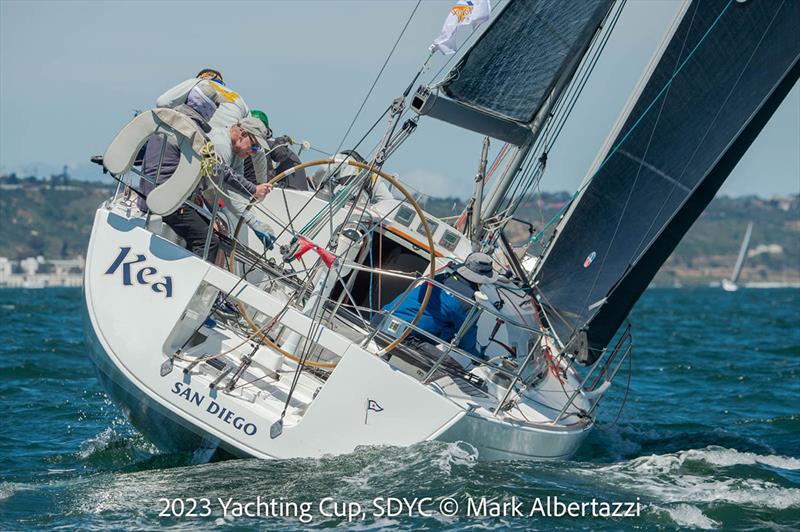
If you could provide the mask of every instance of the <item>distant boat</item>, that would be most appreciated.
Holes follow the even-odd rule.
[[[750,242],[752,232],[753,224],[751,221],[747,227],[740,249],[739,253],[732,275],[730,279],[722,279],[721,285],[723,289],[728,292],[733,292],[738,290],[738,282]]]

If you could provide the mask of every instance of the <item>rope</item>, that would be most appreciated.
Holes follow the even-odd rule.
[[[246,278],[265,258],[268,250],[266,248],[256,261],[242,274],[234,285],[225,295],[222,299],[227,299],[239,286]],[[314,161],[299,165],[287,170],[276,176],[270,181],[270,185],[275,183],[290,173],[320,161]],[[315,198],[319,191],[318,189],[313,195],[312,194],[295,216],[290,219],[289,222],[278,235],[276,239],[283,234],[300,213]],[[388,107],[381,116],[356,145],[356,149],[388,111]],[[196,328],[193,334],[188,336],[187,338],[178,350],[178,353],[184,349],[193,335],[199,331],[202,326],[202,322]],[[235,233],[236,235],[243,221],[243,217],[240,217]],[[233,251],[238,243],[234,237]],[[342,161],[336,169],[340,168],[344,161]],[[255,328],[255,324],[251,322],[250,325]],[[248,208],[255,204],[251,203]],[[257,209],[262,210],[257,205]],[[268,215],[265,211],[261,211]]]
[[[281,416],[283,420],[299,380],[302,371],[311,354],[311,345],[322,326],[322,315],[318,312],[323,299],[321,292],[317,298],[311,313],[312,317],[312,323],[302,349],[300,359],[293,378]],[[345,223],[349,220],[362,194],[368,188],[369,180],[364,179],[356,197],[351,205],[345,218]],[[432,236],[426,224],[425,225],[430,247],[431,271],[435,270],[435,254],[432,242]],[[415,318],[415,323],[421,317],[432,290],[430,285],[428,285],[425,299]],[[320,291],[325,289],[333,269],[329,267],[323,281],[319,286]],[[338,266],[336,274],[341,281],[341,272],[344,265],[342,261]],[[360,218],[363,218],[368,202],[368,197],[363,205]],[[408,330],[395,341],[399,344],[408,335]],[[424,223],[426,219],[415,204],[414,206]],[[345,254],[349,253],[356,241],[351,241]],[[375,163],[371,163],[368,169],[367,176],[371,174]],[[408,195],[398,183],[398,187],[408,199]],[[343,290],[347,290],[344,283]]]
[[[633,349],[628,354],[629,363],[628,370],[628,376],[625,393],[621,402],[620,407],[613,421],[609,424],[598,428],[603,431],[607,431],[614,427],[617,424],[625,406],[628,398],[630,389],[632,374],[632,363]]]
[[[368,91],[355,115],[342,138],[336,151],[338,153],[352,129],[364,107],[386,67],[416,12],[422,0],[418,0],[396,40]]]
[[[199,153],[202,157],[200,172],[200,176],[208,178],[213,182],[213,178],[215,174],[215,168],[222,162],[220,157],[216,155],[215,149],[212,142],[207,142],[200,148]]]

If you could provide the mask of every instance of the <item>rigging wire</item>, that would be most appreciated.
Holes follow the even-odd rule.
[[[627,401],[629,394],[631,382],[632,374],[632,365],[633,349],[628,354],[629,365],[628,366],[628,375],[626,387],[625,392],[618,411],[613,421],[609,424],[598,428],[600,430],[604,431],[609,431],[616,425],[619,420]]]
[[[266,259],[266,255],[269,250],[265,249],[255,262],[241,275],[237,281],[225,294],[221,300],[223,301],[229,298],[232,294],[246,278],[259,265]],[[276,240],[285,233],[290,226],[303,211],[316,197],[323,188],[319,188],[308,199],[298,211],[283,228],[275,238]],[[356,149],[360,145],[378,124],[389,110],[388,107],[373,125],[362,137],[356,145]],[[178,356],[188,344],[192,337],[201,329],[203,325],[201,322],[195,329],[191,335],[189,335],[176,352]],[[346,159],[343,159],[336,168],[337,171],[344,163]],[[252,205],[257,205],[257,203],[252,203]],[[260,210],[259,206],[255,207]]]
[[[428,79],[426,85],[430,85],[432,88],[437,87],[445,82],[445,80],[441,80],[436,83],[432,83],[439,76],[458,54],[472,39],[478,32],[478,29],[472,28],[466,39],[457,47],[454,53],[450,55],[446,62],[442,65],[436,73]],[[421,69],[415,76],[409,86],[410,89],[414,82],[428,67],[434,53],[432,53]],[[409,108],[405,108],[398,118],[398,123],[402,122],[404,118],[410,110]],[[504,0],[499,0],[495,5],[493,10],[497,11],[500,5],[504,3]],[[399,146],[399,144],[393,148],[394,152]]]
[[[317,152],[324,155],[331,157],[334,155],[332,153],[316,148],[313,146],[309,146],[308,150]]]
[[[309,345],[322,326],[323,316],[319,311],[319,307],[323,299],[320,294],[311,310],[311,316],[312,322],[305,340],[297,366],[280,419],[283,419],[289,406],[293,394],[299,381],[300,376],[310,355],[312,350]],[[373,169],[377,169],[380,164],[377,155],[361,179],[360,187],[350,206],[343,223],[347,223],[358,204],[363,193],[367,191],[367,196],[363,202],[359,219],[363,219],[369,204],[369,186]],[[344,266],[344,260],[327,269],[324,280],[319,284],[320,290],[324,290],[327,284],[334,266],[337,268],[336,275],[341,280],[341,273]],[[384,137],[387,144],[398,122],[397,116],[390,119],[390,125]],[[357,241],[352,240],[342,255],[346,257]],[[394,101],[391,107],[384,112],[384,116],[389,110],[394,108]],[[407,21],[403,33],[408,25]],[[343,289],[347,288],[343,284]],[[331,212],[331,221],[333,216]],[[344,163],[345,159],[340,165]]]
[[[366,103],[373,91],[397,47],[399,43],[406,31],[418,8],[422,0],[418,0],[407,20],[379,71],[351,122],[341,140],[340,141],[336,151],[338,153],[355,124]]]
[[[602,35],[595,43],[591,52],[582,63],[575,77],[575,81],[571,82],[563,97],[559,99],[538,142],[532,151],[532,155],[522,172],[523,178],[517,181],[517,185],[508,198],[516,198],[516,203],[510,199],[506,210],[512,214],[517,210],[523,199],[539,181],[544,170],[540,155],[540,163],[532,169],[531,164],[535,160],[535,155],[541,152],[546,157],[559,136],[595,67],[611,35],[626,4],[627,0],[622,0],[616,7],[609,23],[601,27]]]
[[[677,184],[685,174],[697,153],[715,124],[724,106],[731,97],[736,89],[746,68],[750,63],[756,51],[761,44],[778,15],[785,1],[783,0],[781,5],[765,30],[743,69],[740,73],[736,81],[717,111],[713,119],[703,135],[695,144],[695,148],[691,155],[687,160],[686,164],[680,175],[674,184],[669,194],[662,204],[647,231],[643,235],[641,240],[632,256],[635,258],[633,262],[637,262],[640,257],[640,252],[647,236],[653,228],[658,217],[666,206],[670,198],[677,188]],[[656,232],[656,236],[661,232]]]
[[[290,404],[291,399],[298,383],[306,362],[310,356],[313,349],[310,345],[312,341],[318,334],[322,326],[323,317],[319,311],[319,307],[323,299],[321,292],[315,301],[311,313],[311,318],[312,322],[305,340],[287,396],[281,415],[280,419],[283,419]],[[366,189],[371,170],[362,181],[362,184],[345,217],[345,222],[348,221],[358,202],[358,200]],[[324,290],[333,269],[333,267],[327,269],[324,279],[319,285],[319,291]],[[363,216],[369,202],[369,197],[363,203],[361,216]],[[336,272],[337,276],[341,279],[341,271],[344,265],[342,260]],[[351,241],[343,255],[347,255],[356,241]]]

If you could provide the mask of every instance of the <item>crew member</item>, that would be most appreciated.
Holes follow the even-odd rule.
[[[253,151],[253,147],[266,145],[266,132],[260,126],[260,122],[251,118],[246,118],[233,126],[212,131],[215,150],[224,163],[232,162],[234,154],[240,158],[246,157]],[[174,174],[180,160],[180,151],[174,138],[168,136],[162,159],[162,146],[164,139],[160,136],[154,136],[146,142],[142,171],[143,175],[152,181],[154,186],[161,184]],[[163,221],[185,240],[187,249],[198,255],[202,256],[210,223],[193,207],[185,205],[170,214],[163,217]],[[249,182],[229,164],[222,164],[217,167],[214,179],[218,182],[232,183],[246,195],[261,199],[272,189],[268,184],[254,185]],[[208,257],[213,263],[219,246],[219,239],[212,234]],[[193,196],[193,201],[199,208],[202,204],[202,196],[197,190]],[[146,203],[142,201],[139,207],[146,211]]]
[[[190,78],[169,89],[156,99],[156,106],[161,107],[176,108],[181,105],[188,103],[195,88],[200,90],[211,98],[216,103],[216,108],[212,114],[207,120],[211,128],[221,128],[228,127],[249,116],[249,109],[243,98],[236,92],[226,87],[221,74],[216,70],[207,68],[200,71],[194,78]]]
[[[268,130],[270,149],[257,152],[244,161],[244,176],[254,183],[262,183],[271,180],[274,176],[302,163],[299,157],[291,148],[292,139],[285,135],[273,139],[267,115],[261,110],[251,110],[250,114],[261,121]],[[278,182],[276,186],[297,190],[308,190],[308,184],[305,169],[300,169]]]
[[[253,155],[269,148],[268,131],[262,122],[256,118],[248,116],[229,127],[213,128],[208,139],[213,143],[216,155],[222,160],[224,172],[222,189],[225,194],[225,204],[235,215],[243,217],[245,222],[251,227],[266,249],[271,248],[275,238],[275,233],[271,226],[255,214],[252,209],[247,209],[252,197],[262,199],[273,187],[267,183],[254,183],[244,177],[244,161]]]
[[[471,301],[480,285],[494,283],[498,276],[493,270],[491,258],[484,253],[474,252],[468,256],[464,264],[455,269],[448,268],[433,278],[446,287],[447,291],[433,285],[428,303],[415,326],[446,342],[452,341],[464,322],[472,306],[449,292],[456,293]],[[382,323],[381,330],[398,338],[405,328],[406,323],[412,323],[422,304],[428,285],[423,283],[411,291],[393,312]],[[438,357],[441,353],[430,338],[412,330],[405,342],[419,350]],[[478,329],[474,323],[461,338],[458,347],[476,356],[481,357],[476,338]],[[403,293],[382,308],[387,312],[391,312]],[[392,319],[393,315],[405,323]]]

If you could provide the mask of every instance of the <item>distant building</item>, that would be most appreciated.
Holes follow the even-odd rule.
[[[764,254],[777,255],[783,254],[783,247],[777,244],[761,244],[749,250],[746,257],[753,257]]]
[[[82,256],[66,260],[48,260],[41,256],[36,257],[29,257],[20,261],[12,261],[5,257],[0,257],[0,288],[32,288],[55,287],[78,287],[82,285],[85,260]]]
[[[12,266],[12,262],[5,257],[0,257],[0,286],[6,284],[11,275],[13,270]]]

